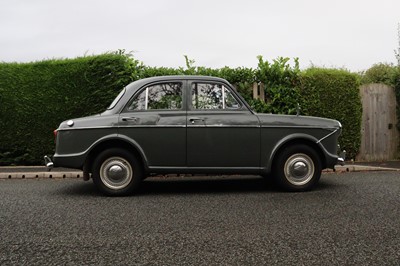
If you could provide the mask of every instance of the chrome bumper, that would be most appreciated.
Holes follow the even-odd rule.
[[[344,159],[340,157],[339,157],[337,161],[337,165],[339,165],[344,166],[345,164]]]
[[[337,162],[338,165],[344,166],[345,164],[346,151],[344,149],[340,154],[338,159]]]
[[[44,156],[45,166],[49,169],[47,170],[51,170],[54,166],[54,164],[52,160],[46,155]]]

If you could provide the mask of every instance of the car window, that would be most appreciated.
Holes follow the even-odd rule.
[[[192,108],[195,109],[236,109],[240,108],[240,104],[232,94],[229,89],[224,86],[220,84],[198,83],[193,83],[191,91],[192,99]]]
[[[177,110],[182,108],[182,83],[162,83],[147,87],[142,91],[133,99],[129,105],[128,110]]]

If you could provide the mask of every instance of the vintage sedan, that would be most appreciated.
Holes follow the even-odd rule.
[[[200,76],[167,76],[149,78],[136,81],[125,87],[110,105],[106,111],[98,115],[70,120],[61,123],[56,132],[56,149],[52,160],[45,155],[46,166],[74,168],[83,170],[85,180],[92,178],[94,183],[100,191],[108,195],[124,195],[134,192],[144,178],[156,174],[252,174],[272,177],[283,189],[291,191],[303,191],[312,189],[320,178],[322,170],[343,163],[343,159],[338,156],[338,138],[341,132],[341,123],[335,120],[295,115],[256,114],[227,81],[220,78]]]

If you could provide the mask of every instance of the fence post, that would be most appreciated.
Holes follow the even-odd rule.
[[[258,99],[258,85],[255,81],[253,84],[253,99]]]
[[[264,91],[265,86],[264,83],[260,83],[259,90],[259,94],[260,98],[264,103],[265,101],[265,89]]]
[[[264,102],[265,102],[265,93],[264,89],[265,85],[263,83],[259,83],[255,82],[253,84],[253,99],[259,99]]]

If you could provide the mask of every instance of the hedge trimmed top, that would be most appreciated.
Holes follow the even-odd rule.
[[[62,60],[50,60],[39,62],[21,64],[15,63],[0,63],[0,126],[2,130],[0,137],[0,165],[25,165],[42,164],[42,155],[53,153],[54,145],[52,131],[58,127],[59,123],[67,119],[95,114],[104,111],[114,98],[124,86],[135,80],[147,77],[166,75],[203,75],[221,77],[232,83],[257,112],[294,113],[298,102],[301,104],[302,114],[327,117],[341,121],[344,128],[340,141],[351,157],[356,156],[360,143],[361,102],[358,93],[359,79],[357,75],[341,70],[320,69],[314,68],[304,71],[300,71],[297,58],[294,66],[289,65],[289,58],[279,58],[270,63],[259,56],[259,64],[257,69],[245,68],[228,68],[215,69],[193,66],[194,61],[186,57],[186,68],[158,68],[145,66],[131,56],[121,52]],[[262,82],[266,84],[266,103],[252,99],[252,82]]]

